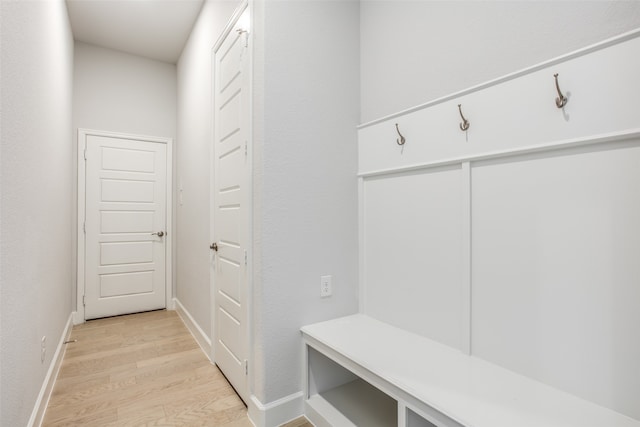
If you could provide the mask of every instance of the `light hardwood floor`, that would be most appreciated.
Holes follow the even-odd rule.
[[[43,426],[196,426],[251,427],[245,406],[216,366],[211,364],[174,311],[156,311],[91,321],[73,328],[71,339],[78,342],[68,344],[59,375],[45,415]],[[303,418],[286,425],[290,427],[312,427]]]

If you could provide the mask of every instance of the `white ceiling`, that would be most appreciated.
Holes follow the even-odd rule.
[[[203,0],[66,0],[72,29],[75,40],[134,54],[170,63],[176,63],[202,7]]]

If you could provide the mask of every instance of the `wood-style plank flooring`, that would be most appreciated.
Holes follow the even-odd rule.
[[[43,426],[196,426],[251,427],[245,406],[216,366],[211,364],[174,311],[156,311],[91,321],[73,328],[71,339],[78,342],[68,344],[61,368],[45,416]],[[312,426],[305,419],[290,423],[290,427]]]

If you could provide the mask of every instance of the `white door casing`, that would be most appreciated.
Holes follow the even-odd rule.
[[[171,293],[170,231],[171,173],[171,139],[144,137],[79,129],[78,135],[79,162],[78,175],[78,308],[77,323],[90,319],[170,307]]]
[[[243,12],[236,14],[225,35],[216,46],[213,53],[214,77],[214,118],[212,220],[213,253],[212,292],[212,327],[213,335],[212,358],[244,401],[248,402],[249,301],[248,246],[250,242],[250,171],[248,157],[248,147],[250,136],[250,69],[248,24],[249,20],[249,9],[245,8]]]

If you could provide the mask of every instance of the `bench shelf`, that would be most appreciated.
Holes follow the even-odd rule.
[[[307,402],[317,413],[321,413],[329,420],[331,425],[351,426],[394,427],[397,422],[397,402],[359,378],[350,382],[322,393],[313,395]]]

